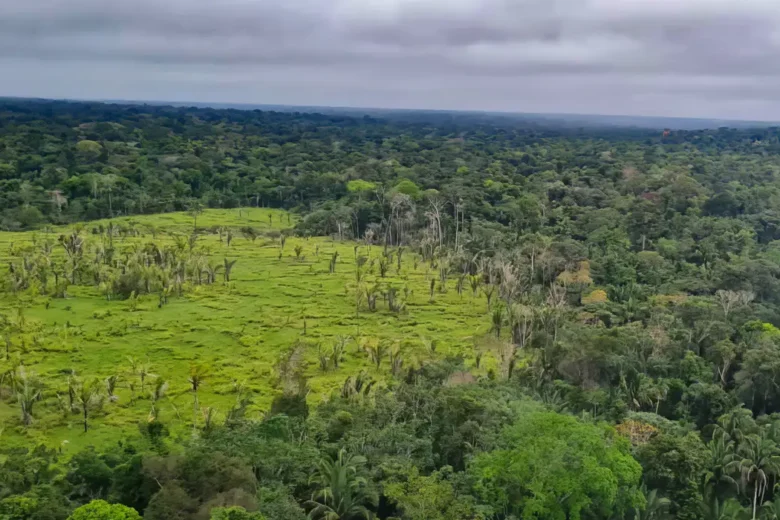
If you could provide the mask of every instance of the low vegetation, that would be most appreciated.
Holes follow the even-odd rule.
[[[0,405],[4,442],[67,442],[69,451],[87,445],[100,445],[136,429],[140,420],[163,417],[173,430],[222,421],[239,406],[246,406],[245,416],[259,418],[275,397],[304,376],[308,401],[315,404],[343,386],[347,378],[365,369],[379,384],[402,367],[447,355],[473,356],[476,335],[484,328],[484,296],[457,292],[453,282],[429,295],[429,280],[438,280],[438,272],[413,253],[394,249],[385,254],[381,246],[291,236],[284,212],[251,208],[227,211],[205,210],[193,232],[193,216],[185,213],[98,222],[31,233],[0,233],[0,247],[10,273],[0,305],[3,327],[2,390],[10,395]],[[425,345],[433,340],[441,347],[436,353]],[[379,267],[393,256],[392,270]]]

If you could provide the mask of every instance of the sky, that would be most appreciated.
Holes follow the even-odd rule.
[[[0,95],[84,99],[113,99],[500,111],[547,113],[615,114],[761,120],[780,120],[780,0],[0,0]]]

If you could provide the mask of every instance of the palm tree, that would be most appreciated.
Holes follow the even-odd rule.
[[[750,513],[742,507],[738,500],[731,498],[722,501],[714,494],[702,501],[703,518],[710,520],[740,520]]]
[[[135,358],[131,356],[128,356],[127,359],[130,366],[130,376],[134,376],[138,375],[138,369],[140,365],[140,361]],[[135,385],[130,382],[130,388],[132,393],[131,400],[134,401],[135,399]]]
[[[103,398],[99,391],[100,387],[99,382],[96,380],[90,383],[81,383],[78,388],[75,395],[75,401],[79,408],[82,414],[84,430],[85,434],[88,430],[88,422],[89,414],[94,410],[99,410],[103,403]]]
[[[668,498],[658,496],[657,490],[653,489],[648,492],[647,487],[643,485],[641,490],[645,496],[647,502],[643,510],[635,509],[634,517],[633,520],[659,520],[666,517],[666,511],[671,502]]]
[[[738,490],[739,485],[737,481],[729,474],[729,470],[734,467],[734,462],[738,460],[735,451],[735,443],[730,438],[726,431],[717,426],[712,439],[708,445],[710,452],[709,468],[704,477],[704,486],[712,488],[712,491],[718,493],[724,491],[723,485],[732,486]]]
[[[228,260],[226,257],[224,260],[224,269],[223,273],[224,275],[224,279],[225,283],[230,282],[230,278],[231,272],[233,268],[237,261],[238,260]]]
[[[476,275],[469,275],[468,277],[469,285],[472,291],[472,296],[475,297],[477,296],[477,293],[482,283],[482,277],[481,273]]]
[[[16,382],[15,397],[20,406],[22,423],[27,427],[33,422],[33,408],[35,403],[40,400],[41,394],[41,386],[40,381],[33,377],[27,375],[20,366],[18,377],[15,378]]]
[[[357,330],[356,337],[360,335],[360,312],[359,314],[360,304],[364,295],[364,291],[362,290],[362,286],[364,278],[364,272],[363,267],[367,260],[366,256],[358,256],[358,250],[356,245],[355,250],[356,263],[355,276],[355,301],[356,323],[356,328]]]
[[[726,467],[740,473],[740,481],[743,492],[749,495],[749,489],[752,488],[752,519],[755,520],[759,504],[763,502],[766,491],[773,476],[780,474],[780,456],[778,456],[775,443],[763,435],[750,435],[745,437],[739,446],[736,459]]]
[[[76,373],[75,370],[71,370],[68,376],[67,381],[68,405],[70,413],[74,413],[77,411],[76,406],[76,394],[81,382]]]
[[[335,272],[336,265],[339,255],[337,251],[332,253],[332,256],[330,260],[329,267],[329,271],[331,274]]]
[[[119,376],[116,374],[114,374],[105,379],[104,383],[105,383],[108,399],[113,402],[117,401],[118,397],[115,392],[119,380]]]
[[[384,340],[380,340],[376,341],[368,342],[364,345],[364,349],[367,353],[371,361],[375,364],[377,369],[379,369],[384,358],[390,352],[390,347],[388,342]]]
[[[335,337],[335,341],[331,350],[331,359],[334,369],[338,369],[349,339],[348,337],[340,335]]]
[[[482,285],[481,287],[483,294],[485,294],[487,302],[487,309],[489,313],[492,304],[492,299],[496,289],[496,286],[493,284]]]
[[[105,190],[108,194],[109,208],[109,214],[112,219],[113,217],[113,211],[112,196],[113,190],[116,185],[119,181],[120,177],[114,174],[105,174],[100,177],[101,188]]]
[[[205,262],[204,269],[207,275],[207,283],[212,284],[216,282],[216,277],[218,273],[223,267],[215,263]]]
[[[157,403],[167,395],[168,383],[161,377],[157,377],[155,381],[152,389],[150,392],[150,396],[152,403],[150,413],[150,422],[156,420],[159,414]]]
[[[492,318],[492,331],[496,333],[496,338],[500,338],[502,326],[503,326],[504,316],[503,307],[499,305],[496,305],[493,310],[491,318]]]
[[[308,515],[313,519],[332,520],[346,520],[356,518],[369,518],[369,511],[364,505],[367,501],[365,489],[366,482],[364,478],[358,475],[358,470],[366,461],[364,457],[349,455],[341,448],[336,459],[326,457],[320,460],[317,466],[317,472],[311,477],[311,483],[316,484],[318,488],[313,494],[311,500],[305,504],[313,508]]]
[[[404,360],[401,350],[400,344],[397,343],[391,350],[389,354],[389,358],[391,367],[391,373],[394,375],[398,375],[402,369]]]
[[[139,377],[141,384],[141,392],[143,393],[145,385],[146,378],[152,375],[151,371],[152,367],[151,363],[147,359],[147,362],[138,364],[137,369],[137,373]]]
[[[8,388],[12,393],[14,389],[14,382],[16,374],[16,367],[13,367],[9,359],[4,359],[0,364],[0,394],[3,390],[3,386],[7,383]]]
[[[203,204],[199,200],[193,199],[188,205],[188,212],[193,219],[193,230],[197,229],[197,217],[203,213]]]
[[[718,428],[724,431],[736,445],[740,444],[746,435],[756,432],[756,425],[754,420],[752,411],[740,406],[721,416],[718,420]]]
[[[777,499],[773,501],[768,501],[763,504],[761,510],[761,515],[762,519],[767,520],[780,520],[780,499]]]
[[[430,339],[424,336],[420,336],[420,340],[424,347],[427,353],[432,357],[434,357],[438,346],[438,339]]]
[[[7,331],[3,335],[5,347],[5,359],[7,362],[10,358],[10,351],[12,344],[11,332]]]
[[[193,428],[196,428],[197,416],[199,409],[198,391],[204,380],[208,374],[208,367],[201,365],[192,365],[190,368],[190,376],[188,380],[191,386],[194,402],[193,407],[194,411],[193,420]]]

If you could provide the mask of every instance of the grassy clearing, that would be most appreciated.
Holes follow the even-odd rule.
[[[138,423],[147,419],[151,406],[148,381],[142,393],[138,374],[133,376],[128,357],[150,363],[149,372],[170,382],[166,400],[162,400],[160,418],[175,432],[188,433],[193,421],[193,401],[188,380],[192,364],[206,364],[211,368],[199,393],[200,406],[216,408],[218,422],[236,401],[235,383],[244,383],[254,396],[249,416],[259,416],[278,393],[275,365],[295,342],[304,341],[305,374],[309,379],[309,401],[313,404],[342,386],[346,377],[364,370],[381,382],[391,373],[388,358],[377,370],[360,344],[381,339],[399,342],[406,367],[432,356],[455,354],[474,355],[474,336],[484,334],[489,326],[484,295],[473,297],[468,287],[459,296],[451,279],[446,293],[437,289],[430,299],[430,280],[439,274],[408,251],[403,254],[400,272],[395,259],[385,279],[380,277],[377,265],[366,274],[364,284],[390,284],[407,294],[405,312],[391,313],[380,296],[375,313],[362,304],[358,323],[355,310],[356,245],[323,238],[288,238],[281,249],[279,239],[261,236],[253,241],[239,233],[240,226],[251,226],[261,232],[278,231],[295,222],[281,211],[258,209],[208,210],[198,216],[198,228],[204,230],[197,245],[211,251],[212,259],[237,259],[230,283],[189,287],[186,293],[159,309],[157,295],[140,296],[136,304],[126,301],[107,301],[96,287],[71,287],[65,300],[25,296],[24,320],[41,329],[34,341],[13,340],[12,357],[21,358],[27,370],[41,376],[46,386],[42,401],[35,406],[35,422],[26,429],[21,424],[18,404],[9,396],[0,401],[2,443],[64,445],[72,452],[86,445],[105,445],[137,430]],[[78,416],[62,413],[57,405],[57,394],[67,394],[67,378],[71,369],[83,378],[119,376],[118,402],[107,402],[85,435]],[[193,216],[181,213],[114,220],[122,224],[133,223],[144,236],[114,239],[119,252],[137,242],[171,243],[174,235],[191,233]],[[328,350],[339,336],[351,336],[340,368],[321,371],[316,344]],[[0,233],[0,260],[6,265],[12,246],[45,239],[47,232],[29,233]],[[0,295],[0,313],[13,318],[18,312],[18,296],[7,293]],[[229,248],[216,234],[204,231],[218,226],[233,228],[235,236]],[[377,259],[382,247],[360,245],[357,254]],[[432,355],[421,338],[437,338],[438,346]],[[340,254],[333,274],[329,266],[333,252]],[[140,398],[131,403],[130,381]],[[63,230],[49,231],[52,241]],[[101,223],[86,224],[86,237],[89,230]]]

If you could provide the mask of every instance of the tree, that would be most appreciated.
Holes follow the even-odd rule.
[[[729,438],[727,433],[721,427],[716,427],[713,437],[708,446],[710,454],[709,466],[704,476],[704,486],[709,489],[713,490],[718,496],[722,496],[726,495],[728,490],[738,491],[738,484],[731,474],[734,462],[737,458],[734,441]]]
[[[765,494],[774,478],[780,474],[780,458],[778,454],[777,447],[773,441],[765,436],[762,431],[762,435],[748,435],[740,444],[737,451],[737,458],[726,467],[732,469],[740,475],[741,488],[750,500],[752,507],[752,518],[755,520],[760,505],[764,500]]]
[[[185,490],[175,483],[171,483],[164,486],[153,496],[144,512],[144,520],[189,520],[197,508],[197,502],[187,494]]]
[[[724,498],[720,497],[715,494],[711,494],[702,501],[702,510],[703,518],[707,520],[740,520],[744,518],[746,511],[742,506],[739,501],[733,498]],[[748,518],[751,513],[747,512]]]
[[[452,482],[454,475],[451,467],[447,466],[429,476],[421,476],[417,468],[413,467],[409,473],[407,480],[400,482],[391,482],[384,485],[384,493],[390,500],[394,501],[403,513],[403,518],[410,520],[456,520],[481,518],[482,516],[477,510],[473,497],[460,495],[455,489]]]
[[[107,498],[111,487],[112,477],[112,469],[106,464],[105,459],[91,447],[74,455],[68,463],[68,471],[66,475],[66,479],[71,488],[69,495],[71,499],[80,502],[85,502],[91,499]]]
[[[744,403],[750,407],[757,414],[769,411],[773,411],[780,406],[780,392],[775,382],[780,375],[780,345],[773,341],[759,340],[756,345],[752,345],[744,353],[741,366],[734,376],[734,380],[737,385],[737,390]]]
[[[4,520],[61,520],[67,518],[73,507],[63,495],[61,489],[53,485],[47,484],[40,484],[32,487],[22,494],[12,495],[0,500],[0,517]]]
[[[166,396],[168,388],[168,382],[161,377],[157,377],[154,382],[152,389],[150,392],[150,397],[151,401],[150,420],[156,420],[159,415],[159,402]]]
[[[191,200],[188,206],[188,211],[189,215],[193,218],[193,230],[197,230],[197,221],[198,217],[203,213],[203,204],[198,200]]]
[[[422,193],[419,187],[412,181],[407,179],[403,179],[395,186],[394,190],[399,193],[410,197],[413,199],[418,199]]]
[[[378,371],[383,360],[391,351],[391,345],[387,340],[381,339],[374,339],[370,340],[366,340],[363,347],[372,363],[376,365]]]
[[[767,520],[780,520],[780,500],[775,500],[771,501],[768,501],[763,504],[761,510],[761,518]]]
[[[103,404],[103,396],[100,391],[101,386],[99,381],[96,379],[88,383],[82,382],[79,384],[75,393],[75,402],[79,409],[82,415],[84,432],[88,432],[88,420],[91,413],[102,408]]]
[[[141,386],[141,392],[143,393],[145,389],[145,382],[148,377],[153,375],[151,372],[152,368],[152,364],[147,360],[146,362],[138,363],[136,369],[140,380]]]
[[[107,174],[100,177],[101,188],[105,190],[108,194],[109,210],[109,217],[112,218],[114,217],[113,208],[113,200],[112,196],[115,186],[119,183],[122,178],[114,174]]]
[[[17,496],[8,497],[0,501],[0,517],[4,520],[24,520],[33,516],[36,512],[38,508],[38,503],[34,498],[21,495]]]
[[[266,518],[276,520],[305,520],[308,518],[303,508],[300,507],[288,488],[280,484],[267,487],[262,487],[258,492],[259,502],[259,510]],[[297,453],[296,458],[302,459],[301,454]]]
[[[748,291],[730,291],[718,290],[716,293],[716,297],[718,302],[721,307],[724,314],[724,319],[728,320],[728,316],[732,310],[745,306],[755,299],[755,294]]]
[[[86,139],[79,141],[76,145],[76,149],[79,153],[85,157],[93,160],[98,158],[102,151],[102,146],[98,142],[91,140],[87,140]]]
[[[120,504],[110,504],[103,500],[95,500],[74,510],[68,520],[141,520],[141,517],[136,510]]]
[[[347,190],[351,193],[355,193],[361,195],[368,193],[372,191],[376,188],[376,184],[372,182],[367,181],[360,179],[357,179],[347,182]]]
[[[645,496],[645,502],[644,509],[636,508],[635,511],[634,520],[660,520],[666,517],[666,512],[671,502],[668,498],[662,497],[658,495],[658,490],[651,490],[649,491],[643,487],[643,492]]]
[[[226,257],[224,260],[224,270],[223,272],[224,276],[224,280],[226,283],[230,282],[230,276],[233,268],[238,260],[228,260]]]
[[[689,433],[685,435],[676,435],[668,433],[660,433],[636,449],[636,458],[642,464],[644,481],[649,488],[663,490],[666,497],[670,499],[669,513],[674,519],[699,520],[702,498],[700,489],[706,473],[710,454],[697,433]]]
[[[234,507],[224,508],[215,508],[211,510],[211,515],[210,520],[266,520],[266,517],[259,513],[252,513],[241,507],[235,506]]]
[[[347,520],[359,518],[369,519],[369,512],[366,506],[368,499],[366,492],[366,480],[358,474],[360,469],[367,461],[361,456],[350,455],[342,448],[335,459],[324,457],[318,462],[316,471],[309,481],[317,487],[307,504],[311,509],[309,516],[314,519],[333,520]]]
[[[15,398],[20,407],[22,424],[29,426],[33,421],[33,411],[35,403],[37,403],[41,395],[41,383],[36,377],[29,375],[20,367],[18,376],[15,385]]]
[[[498,510],[524,518],[604,518],[636,508],[644,508],[644,498],[638,489],[642,469],[629,453],[629,444],[608,427],[583,423],[571,417],[548,412],[530,412],[518,418],[516,422],[503,431],[501,448],[476,456],[469,469],[476,483],[475,488],[481,498]]]
[[[193,395],[193,428],[195,428],[197,423],[197,417],[199,409],[198,391],[207,376],[208,376],[209,370],[205,365],[196,364],[198,365],[191,365],[190,370],[190,375],[188,379]]]
[[[367,261],[366,257],[357,255],[358,250],[356,245],[355,252],[355,305],[356,327],[357,332],[356,336],[360,336],[360,305],[366,292],[363,289],[363,283],[365,275],[364,265]],[[335,255],[332,267],[335,267]]]

